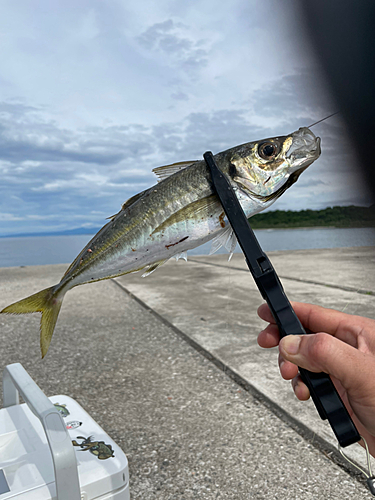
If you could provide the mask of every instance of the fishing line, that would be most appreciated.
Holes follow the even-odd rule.
[[[344,307],[339,311],[344,312],[352,302],[351,300],[348,300]],[[355,310],[349,313],[345,313],[348,314],[356,314],[356,309],[353,309]],[[356,293],[360,292],[361,289],[359,287],[358,289],[353,292]]]
[[[367,480],[367,484],[373,496],[374,495],[375,497],[375,477],[372,472],[371,461],[371,459],[367,443],[365,439],[364,439],[362,435],[361,438],[363,441],[365,445],[366,452],[367,462],[368,473],[363,469],[348,458],[343,451],[340,445],[338,447],[340,453],[343,457],[346,460],[357,469],[361,472],[363,473]]]
[[[311,127],[316,125],[317,124],[322,122],[333,116],[338,114],[339,112],[340,114],[340,111],[336,111],[338,112],[335,112],[318,121],[313,123],[313,124],[308,126],[307,128],[311,128]]]
[[[232,291],[232,272],[231,268],[230,259],[228,259],[227,270],[228,268],[227,275],[227,294],[226,292],[227,297],[225,307],[226,330],[228,336],[228,334],[231,328],[229,317],[230,316],[230,312],[232,309],[229,302],[231,296],[230,292]]]

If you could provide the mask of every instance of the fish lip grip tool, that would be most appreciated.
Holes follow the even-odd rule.
[[[266,301],[278,326],[281,338],[288,335],[297,335],[306,334],[286,295],[276,272],[267,256],[262,250],[233,189],[226,177],[217,166],[211,152],[206,152],[203,156],[211,174],[213,185],[246,259],[247,264],[262,296]],[[361,438],[344,404],[336,390],[328,374],[311,372],[299,367],[300,376],[309,389],[311,396],[320,416],[323,420],[328,419],[341,447],[345,447],[359,441]]]

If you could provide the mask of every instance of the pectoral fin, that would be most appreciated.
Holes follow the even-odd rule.
[[[201,218],[207,218],[214,214],[219,212],[221,206],[216,195],[210,195],[186,206],[181,209],[173,214],[154,230],[152,234],[164,231],[169,227],[175,224],[186,221],[190,219],[196,219],[197,221]]]

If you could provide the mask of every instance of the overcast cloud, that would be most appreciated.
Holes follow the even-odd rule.
[[[58,1],[4,0],[0,8],[0,234],[47,231],[83,227],[98,227],[131,196],[157,182],[151,168],[176,161],[199,159],[207,149],[217,152],[248,141],[288,133],[335,111],[327,96],[315,61],[299,30],[300,23],[292,1],[283,2],[282,9],[278,0],[253,0],[181,2],[161,1]],[[313,128],[322,138],[323,152],[321,157],[272,208],[296,210],[348,204],[370,204],[370,199],[358,176],[354,154],[339,118],[334,117]]]

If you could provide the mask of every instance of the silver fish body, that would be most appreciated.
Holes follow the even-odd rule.
[[[147,191],[131,205],[118,213],[88,244],[77,258],[73,266],[62,282],[60,286],[72,286],[141,270],[186,252],[210,240],[227,226],[227,221],[220,203],[214,194],[206,165],[202,160],[172,175]],[[236,189],[248,217],[262,209],[264,204],[260,200],[248,198],[241,190]]]
[[[172,257],[186,252],[210,240],[229,225],[219,201],[215,195],[207,166],[203,160],[194,163],[161,180],[157,185],[147,190],[137,199],[118,213],[88,244],[76,259],[61,282],[61,287],[72,286],[117,276],[136,271],[164,262]],[[236,166],[254,169],[253,165],[245,165],[257,143],[248,143],[216,155],[215,160],[234,188],[247,217],[251,216],[270,206],[280,195],[276,192],[283,188],[292,174],[301,169],[305,169],[320,153],[320,141],[307,129],[301,129],[292,136],[293,140],[288,152],[294,156],[288,168],[275,175],[276,180],[266,182],[269,177],[267,170],[260,169],[261,177],[258,181],[257,191],[251,186],[251,191],[236,178]],[[277,139],[286,141],[287,137]]]
[[[233,250],[235,239],[222,207],[214,191],[208,168],[203,160],[160,167],[153,171],[161,178],[159,183],[127,201],[121,209],[93,238],[80,253],[68,269],[59,284],[31,296],[5,308],[2,313],[26,313],[38,311],[42,312],[41,329],[41,341],[42,357],[47,351],[64,295],[67,291],[75,286],[142,270],[148,274],[172,257],[184,257],[188,251],[214,238],[214,248],[224,245]],[[215,155],[216,162],[233,187],[248,218],[268,207],[296,181],[301,173],[320,156],[320,140],[308,128],[302,128],[290,135],[246,143]]]

